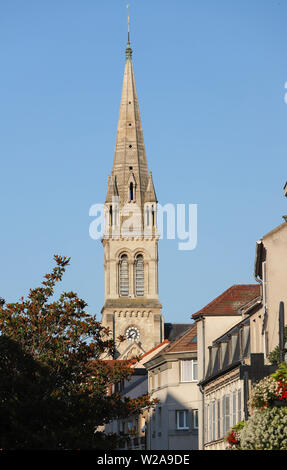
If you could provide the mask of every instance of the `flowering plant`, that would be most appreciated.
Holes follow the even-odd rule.
[[[263,409],[267,407],[272,406],[276,400],[280,400],[287,403],[287,364],[282,362],[279,366],[276,372],[270,376],[266,377],[253,386],[248,404],[252,410],[257,409]]]
[[[287,407],[282,407],[282,408],[274,406],[275,407],[270,407],[260,410],[256,410],[251,417],[247,420],[246,425],[240,432],[240,444],[242,450],[287,450],[287,435],[286,431],[287,427]]]
[[[225,440],[228,444],[228,449],[233,450],[239,450],[241,449],[240,442],[240,432],[244,427],[246,423],[243,421],[241,421],[234,425],[225,437]]]
[[[276,397],[276,393],[278,388],[278,383],[273,377],[269,376],[263,379],[259,382],[253,386],[248,403],[249,408],[253,410],[256,409],[263,409],[268,407],[269,403],[273,401]]]
[[[287,403],[287,364],[284,362],[279,365],[277,371],[273,374],[271,376],[277,383],[277,389],[275,394],[278,399],[282,401],[286,401]]]

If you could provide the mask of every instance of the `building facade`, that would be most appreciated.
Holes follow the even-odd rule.
[[[235,285],[231,287],[191,317],[196,321],[197,329],[198,373],[200,395],[199,410],[199,449],[203,450],[206,443],[206,412],[205,393],[201,383],[210,375],[211,363],[216,360],[215,365],[224,357],[226,362],[222,363],[222,369],[229,368],[233,362],[233,348],[240,346],[235,341],[236,335],[231,335],[231,341],[226,341],[220,342],[220,350],[212,346],[215,340],[225,334],[242,321],[245,312],[249,305],[260,301],[260,288],[259,284],[250,284],[245,285]],[[224,396],[225,392],[222,389],[218,394]],[[225,429],[222,424],[220,431],[221,435]],[[247,330],[242,329],[242,333],[246,334]],[[222,435],[217,439],[222,439]]]
[[[147,449],[152,450],[198,450],[198,409],[200,394],[198,387],[197,338],[196,324],[189,326],[188,330],[172,342],[162,351],[148,361],[145,366],[148,371],[148,389],[152,398],[158,400],[157,406],[149,411],[147,439]]]

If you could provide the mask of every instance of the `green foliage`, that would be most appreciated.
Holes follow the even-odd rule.
[[[240,443],[242,450],[287,450],[287,435],[286,431],[287,427],[287,407],[278,408],[276,407],[272,407],[261,410],[257,410],[248,420],[245,427],[240,432]]]
[[[225,437],[225,442],[229,445],[229,449],[236,450],[241,450],[240,439],[240,434],[241,430],[245,427],[246,423],[245,421],[240,421],[232,427]]]
[[[57,300],[53,300],[55,285],[61,280],[69,261],[66,257],[55,256],[56,266],[51,273],[46,275],[41,287],[31,289],[27,299],[21,298],[19,302],[5,305],[4,301],[0,301],[0,449],[76,449],[111,448],[116,445],[117,438],[100,432],[97,428],[113,419],[126,417],[135,413],[140,413],[143,408],[152,405],[148,395],[135,400],[126,399],[115,393],[107,393],[115,382],[130,378],[131,368],[124,362],[113,362],[111,367],[110,362],[102,360],[103,354],[110,358],[115,349],[115,343],[108,335],[108,329],[103,328],[96,318],[85,311],[86,303],[73,292],[64,292]]]
[[[263,379],[253,386],[249,402],[249,406],[251,411],[251,415],[248,419],[245,425],[239,432],[240,448],[243,450],[287,450],[287,406],[285,406],[287,401],[287,367],[286,363],[281,363],[275,373]]]
[[[283,363],[280,363],[275,373],[271,374],[271,378],[272,377],[277,381],[281,381],[287,383],[287,365],[284,361]]]

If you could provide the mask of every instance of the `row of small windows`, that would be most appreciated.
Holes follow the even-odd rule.
[[[150,206],[145,207],[145,225],[147,226],[151,226],[149,225],[155,226],[155,210],[154,205]],[[117,206],[113,209],[113,205],[109,205],[109,222],[110,226],[117,226],[119,222],[119,209]],[[133,201],[134,195],[134,190],[133,183],[130,183],[130,201]]]
[[[221,399],[215,400],[205,406],[204,421],[204,429],[205,443],[211,442],[215,440],[222,439],[229,430],[233,426],[242,419],[242,409],[241,405],[242,395],[240,389],[230,394],[224,395]]]
[[[129,274],[129,265],[128,256],[125,254],[123,254],[120,259],[119,266],[119,295],[123,297],[129,296],[130,289]],[[134,266],[135,292],[136,296],[144,296],[144,260],[143,255],[139,254],[136,258]]]

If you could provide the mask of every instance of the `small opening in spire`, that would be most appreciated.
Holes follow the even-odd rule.
[[[133,201],[134,199],[134,187],[133,182],[131,182],[129,187],[130,195],[130,201]]]

